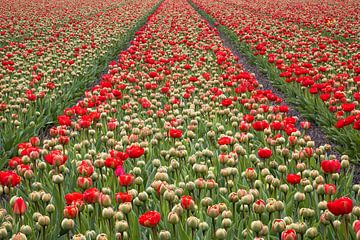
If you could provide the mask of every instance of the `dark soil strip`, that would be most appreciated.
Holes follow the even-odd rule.
[[[328,153],[335,155],[337,159],[341,159],[341,154],[335,150],[336,148],[336,144],[327,138],[320,127],[314,121],[308,120],[304,117],[297,111],[292,103],[286,101],[286,95],[278,89],[273,86],[269,80],[268,76],[264,73],[259,70],[250,60],[250,59],[240,52],[238,50],[236,46],[232,40],[220,29],[215,26],[213,19],[209,19],[209,17],[202,11],[190,0],[188,0],[189,4],[203,17],[212,28],[216,28],[218,30],[220,38],[222,39],[225,47],[231,50],[233,54],[239,58],[239,63],[242,64],[245,70],[250,73],[254,73],[256,79],[258,83],[262,84],[262,88],[265,90],[270,90],[279,97],[283,99],[283,101],[289,108],[289,115],[298,117],[299,120],[297,124],[299,129],[300,121],[307,121],[311,122],[311,128],[307,130],[306,134],[307,133],[315,143],[315,148],[326,144],[330,144],[332,149]],[[360,166],[353,164],[354,174],[353,183],[360,183]]]

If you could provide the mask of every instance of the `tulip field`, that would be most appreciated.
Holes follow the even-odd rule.
[[[360,2],[329,0],[253,0],[85,0],[73,1],[1,0],[0,14],[0,239],[25,240],[73,239],[78,240],[183,240],[242,239],[297,240],[360,239],[360,185],[358,181],[360,158]],[[250,65],[262,72],[261,76],[248,70]],[[244,65],[240,63],[243,58],[248,60]]]

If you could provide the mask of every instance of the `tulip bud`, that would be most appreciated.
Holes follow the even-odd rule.
[[[212,218],[216,218],[220,213],[220,210],[218,205],[212,205],[214,206],[209,206],[207,210],[207,215]]]
[[[314,216],[315,215],[315,211],[313,209],[307,208],[302,208],[299,210],[299,214],[305,218],[310,218]]]
[[[284,220],[282,219],[275,219],[274,221],[273,219],[272,226],[272,231],[279,233],[280,232],[284,231],[286,227],[286,224]]]
[[[263,223],[261,221],[257,220],[258,221],[253,221],[251,224],[251,230],[255,232],[255,233],[259,233],[262,229],[263,227]]]
[[[96,238],[96,240],[108,240],[108,238],[106,234],[104,233],[100,233],[102,234],[98,234]]]
[[[294,196],[294,200],[298,202],[300,202],[304,201],[306,197],[304,193],[298,192],[296,192]]]
[[[171,235],[169,231],[161,230],[159,234],[159,236],[160,240],[169,240],[171,239]]]
[[[22,225],[20,229],[20,233],[21,232],[24,234],[28,236],[29,235],[33,232],[32,228],[28,225]]]
[[[177,213],[171,211],[170,213],[169,211],[168,217],[168,221],[172,224],[177,224],[180,220],[180,219]]]
[[[128,228],[128,224],[127,221],[123,220],[119,221],[118,220],[115,224],[115,230],[118,232],[122,232],[120,233],[127,231],[129,227]]]
[[[58,175],[53,175],[52,178],[53,183],[57,184],[61,184],[64,180],[64,176],[61,174],[56,174]]]
[[[231,219],[233,215],[232,211],[226,210],[227,211],[223,211],[221,215],[222,215],[222,218],[230,218]]]
[[[102,211],[102,216],[107,219],[109,219],[113,217],[114,213],[114,211],[112,207],[106,207],[108,208],[104,208]]]
[[[307,230],[305,234],[305,236],[311,239],[313,239],[317,237],[318,236],[318,232],[317,228],[313,227],[312,227],[308,229]]]
[[[61,224],[61,227],[65,230],[70,230],[74,228],[75,227],[75,223],[73,219],[70,219],[64,218]]]
[[[226,239],[227,235],[227,231],[223,228],[220,228],[216,230],[215,235],[216,239]]]
[[[0,237],[1,239],[5,239],[8,238],[8,233],[5,227],[0,227]]]
[[[224,218],[222,221],[221,226],[222,224],[222,227],[226,229],[230,227],[232,223],[231,219],[227,218]]]
[[[45,226],[49,225],[50,221],[50,218],[47,216],[41,216],[38,218],[38,222],[41,226]]]
[[[358,206],[354,206],[352,212],[354,216],[359,217],[360,217],[360,207]]]
[[[198,228],[200,221],[199,219],[193,216],[191,216],[186,220],[186,224],[191,228],[194,229]]]
[[[27,239],[26,235],[20,232],[21,233],[17,233],[13,235],[11,239],[14,240],[27,240]]]
[[[93,230],[89,230],[91,231],[86,231],[85,235],[87,239],[95,240],[96,236],[96,232]]]
[[[341,222],[338,220],[334,220],[333,223],[334,228],[337,230],[339,230],[340,226],[341,226]]]
[[[75,240],[86,240],[86,237],[82,234],[78,233],[80,234],[75,234],[72,239]]]

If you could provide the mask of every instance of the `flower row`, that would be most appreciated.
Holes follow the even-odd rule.
[[[246,72],[229,49],[225,48],[217,30],[211,27],[186,1],[165,0],[136,35],[129,48],[121,53],[117,62],[110,63],[108,73],[102,77],[100,83],[85,93],[85,98],[58,116],[58,125],[50,130],[50,138],[41,142],[36,136],[18,146],[18,155],[8,160],[9,170],[0,173],[1,194],[5,208],[1,210],[1,238],[43,239],[47,238],[100,239],[264,239],[278,237],[282,239],[306,238],[311,239],[331,238],[348,239],[356,236],[360,225],[356,218],[360,215],[358,203],[359,184],[351,188],[352,171],[349,167],[349,157],[344,155],[339,159],[329,153],[332,148],[328,145],[316,147],[315,143],[306,132],[311,127],[309,122],[299,122],[296,116],[288,115],[289,107],[283,104],[281,99],[269,90],[261,89],[253,74]]]
[[[33,4],[35,9],[31,8],[26,11],[34,10],[34,14],[39,14],[37,18],[24,17],[16,10],[7,22],[11,19],[13,24],[22,22],[10,28],[20,28],[24,22],[28,23],[32,35],[19,41],[12,41],[0,48],[0,151],[10,155],[14,153],[12,147],[17,143],[23,142],[47,124],[51,124],[62,110],[80,96],[89,83],[95,82],[97,77],[107,65],[108,60],[113,58],[129,41],[136,28],[145,18],[158,1],[153,0],[128,2],[122,1],[109,1],[102,4],[89,0],[73,3],[81,6],[70,10],[71,4],[63,8],[58,7],[52,10],[58,14],[40,14],[43,10],[43,1],[27,1],[18,7],[26,7]],[[90,6],[96,8],[85,14],[79,15]],[[50,2],[47,6],[52,6],[60,3]]]

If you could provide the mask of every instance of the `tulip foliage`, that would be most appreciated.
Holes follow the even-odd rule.
[[[261,69],[268,75],[273,84],[287,95],[289,101],[293,103],[303,115],[321,125],[328,137],[338,144],[339,150],[350,155],[356,162],[360,161],[360,155],[358,149],[360,142],[360,87],[360,63],[358,30],[359,26],[357,17],[353,17],[352,11],[359,11],[359,1],[350,1],[345,4],[341,1],[274,1],[262,0],[251,3],[247,1],[195,0],[191,1],[204,15],[215,23],[237,46],[239,50],[247,55]]]
[[[269,90],[261,88],[254,75],[246,71],[229,49],[224,46],[217,30],[209,25],[186,0],[165,0],[147,20],[146,24],[137,32],[128,49],[120,53],[116,62],[110,62],[108,71],[95,86],[85,92],[77,104],[64,109],[57,117],[57,124],[49,130],[49,137],[43,141],[37,135],[17,145],[17,155],[7,160],[7,169],[0,171],[0,239],[166,239],[181,240],[212,239],[355,239],[360,236],[360,224],[359,185],[352,186],[353,172],[350,166],[351,157],[344,155],[334,156],[330,144],[318,146],[307,133],[310,123],[292,116],[281,98]]]

